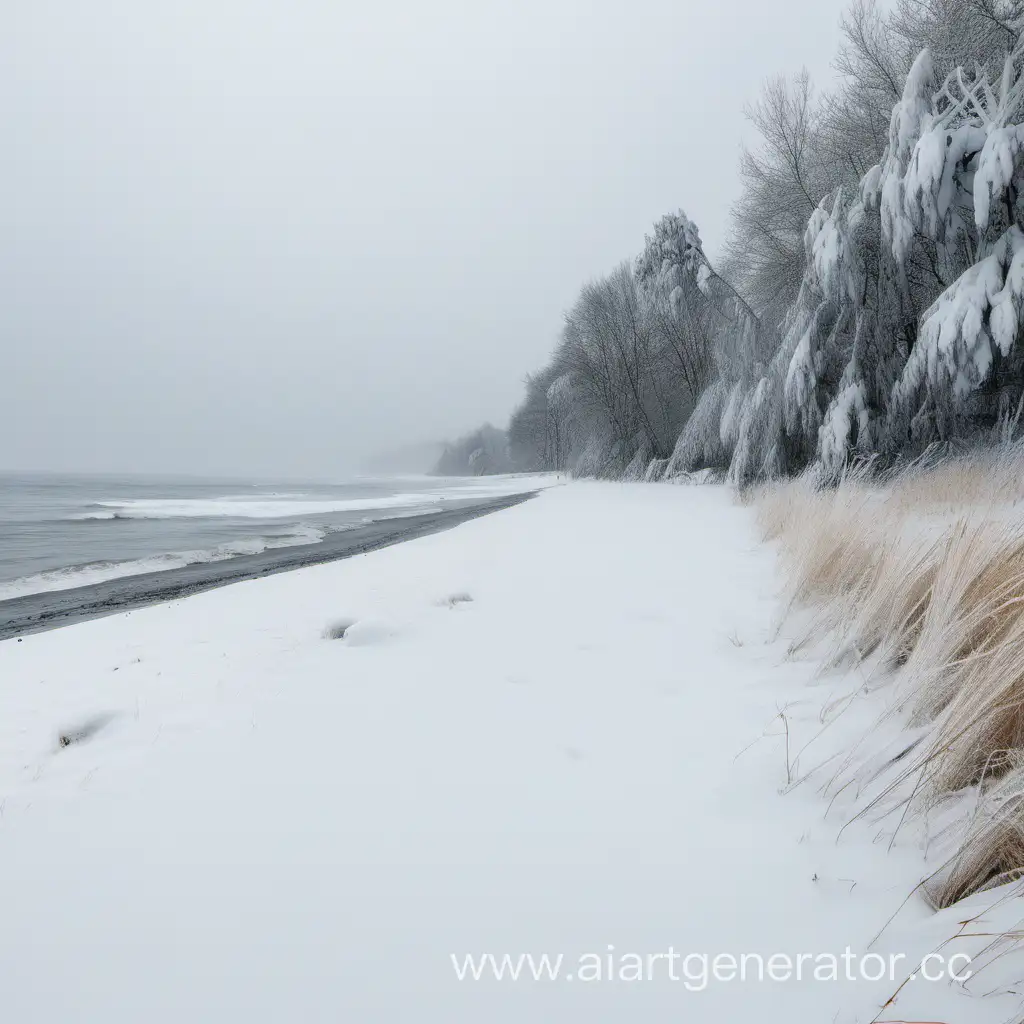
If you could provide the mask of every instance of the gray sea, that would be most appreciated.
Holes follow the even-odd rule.
[[[457,507],[494,495],[509,494],[524,489],[512,478],[448,478],[426,477],[360,478],[338,483],[284,483],[146,476],[112,476],[33,473],[0,473],[0,600],[196,563],[217,561],[273,548],[320,542],[328,533],[383,519]]]

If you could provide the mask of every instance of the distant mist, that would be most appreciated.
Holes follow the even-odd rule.
[[[106,0],[78,4],[38,0],[6,6],[0,37],[0,129],[3,133],[0,337],[0,468],[141,471],[323,478],[354,472],[373,454],[463,434],[484,421],[505,427],[527,373],[544,363],[581,282],[611,269],[662,212],[686,204],[712,252],[723,243],[738,172],[739,142],[749,131],[742,112],[767,76],[807,64],[818,81],[828,78],[841,0],[792,0],[783,19],[774,5],[748,0],[722,6],[646,0],[625,7],[597,0],[531,0],[503,5],[464,0],[379,4],[181,0],[166,5]]]

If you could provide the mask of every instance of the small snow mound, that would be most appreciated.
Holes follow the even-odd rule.
[[[355,620],[349,619],[338,619],[330,623],[324,630],[322,635],[324,639],[336,640],[345,638],[348,632],[355,623]]]
[[[392,625],[386,622],[366,620],[361,620],[349,626],[344,636],[345,643],[350,646],[374,646],[386,643],[398,636],[398,630]]]

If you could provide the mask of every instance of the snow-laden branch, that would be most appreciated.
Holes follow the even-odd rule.
[[[1024,232],[1014,225],[999,238],[990,254],[966,271],[954,284],[944,291],[924,315],[918,341],[894,390],[894,400],[903,404],[913,401],[923,383],[934,393],[950,389],[955,399],[962,400],[985,381],[991,370],[996,352],[1007,356],[1017,337],[1024,300]]]

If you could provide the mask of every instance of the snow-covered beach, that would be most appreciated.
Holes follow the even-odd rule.
[[[845,756],[882,709],[880,693],[864,694],[820,736],[822,707],[850,689],[845,675],[815,678],[815,665],[786,657],[775,552],[758,538],[753,513],[724,488],[576,482],[448,531],[341,561],[233,585],[186,599],[0,643],[0,989],[4,1018],[13,1021],[535,1021],[1004,1021],[1018,1000],[998,992],[1000,964],[988,969],[979,994],[947,980],[908,982],[888,1010],[878,1012],[928,952],[976,952],[979,943],[942,945],[967,917],[995,901],[990,892],[936,914],[915,891],[932,857],[912,827],[891,840],[846,791],[826,799],[813,776],[799,777],[810,762]],[[800,980],[708,977],[700,966],[723,956],[839,956],[901,956],[895,982],[872,963],[852,981],[829,980],[805,962]],[[465,978],[465,956],[563,956],[557,980]],[[598,980],[581,969],[591,955],[613,969]],[[976,931],[1010,927],[1005,906]]]
[[[7,4],[0,45],[3,217],[0,394],[0,1024],[364,1023],[1024,1024],[1024,0],[738,0],[737,4],[420,1],[374,3],[94,2]]]

